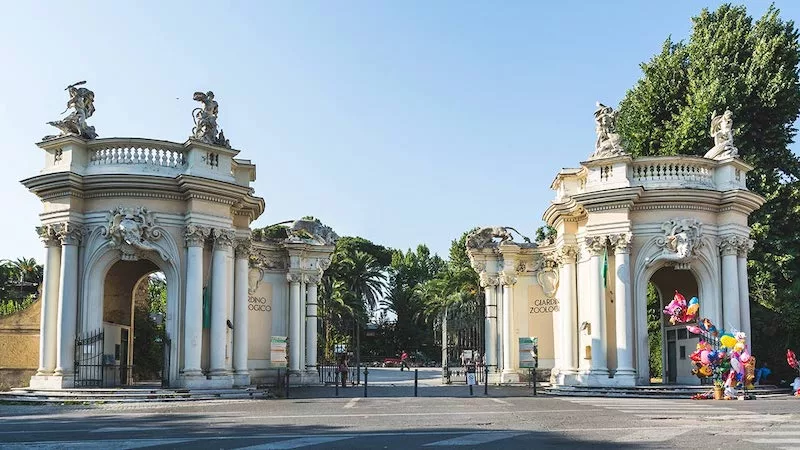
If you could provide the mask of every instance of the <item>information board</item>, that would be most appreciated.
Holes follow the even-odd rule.
[[[286,368],[288,363],[287,354],[287,336],[271,336],[270,355],[270,360],[272,368]]]
[[[537,368],[538,364],[538,337],[519,337],[519,368]]]

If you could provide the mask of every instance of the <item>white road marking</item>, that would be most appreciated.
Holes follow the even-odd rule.
[[[502,404],[504,405],[513,406],[512,404],[506,401],[494,398],[490,398],[490,400],[496,403]]]
[[[478,416],[484,416],[488,414],[543,414],[552,415],[558,413],[566,413],[583,412],[588,411],[585,409],[565,409],[561,410],[534,410],[512,411],[476,411],[454,412],[436,412],[414,413],[371,413],[349,414],[318,414],[296,415],[277,415],[255,416],[243,416],[239,420],[249,420],[256,419],[260,420],[269,419],[293,419],[316,418],[336,418],[359,417],[368,417],[372,418],[379,417],[403,417],[426,416],[467,416],[471,415]]]
[[[266,450],[291,449],[304,447],[338,441],[352,438],[348,436],[344,437],[305,437],[283,441],[262,444],[237,448],[237,450]]]
[[[357,397],[352,399],[346,404],[345,404],[343,408],[351,408],[355,407],[356,403],[360,400],[360,397]]]
[[[166,427],[105,427],[96,429],[90,431],[91,433],[106,432],[130,432],[149,431],[162,430],[169,429]]]
[[[688,432],[690,430],[685,430],[677,431],[673,430],[669,432],[665,432],[663,428],[659,429],[647,429],[637,430],[632,433],[625,435],[615,440],[618,442],[664,442],[670,440]]]
[[[789,444],[800,445],[800,439],[794,438],[796,439],[776,438],[774,439],[745,439],[745,441],[758,444]]]
[[[483,432],[481,433],[474,433],[449,439],[426,444],[423,446],[466,446],[483,444],[499,440],[506,439],[525,434],[521,432]]]
[[[66,450],[78,449],[103,450],[111,448],[122,450],[126,450],[161,445],[171,445],[188,442],[195,439],[180,438],[182,439],[157,439],[117,440],[79,441],[59,441],[41,442],[3,443],[3,450]]]

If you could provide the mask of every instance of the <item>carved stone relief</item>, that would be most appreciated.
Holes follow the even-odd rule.
[[[123,260],[136,261],[142,256],[141,252],[155,252],[165,261],[169,261],[169,256],[160,248],[153,243],[162,238],[163,229],[157,226],[153,214],[144,207],[132,208],[126,208],[121,206],[109,212],[108,225],[103,230],[103,235],[109,239],[111,247],[119,249]]]
[[[662,252],[658,255],[648,260],[646,266],[648,267],[659,261],[667,261],[675,264],[677,269],[688,269],[688,264],[696,257],[697,251],[703,245],[701,231],[702,225],[697,219],[676,219],[663,223],[662,228],[665,234],[664,237],[656,239],[656,245],[662,248]]]

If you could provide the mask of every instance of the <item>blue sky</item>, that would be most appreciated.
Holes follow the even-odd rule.
[[[34,232],[42,204],[18,182],[43,168],[43,154],[33,143],[56,130],[44,124],[59,117],[66,100],[65,85],[83,79],[96,95],[96,112],[90,121],[102,137],[123,136],[146,137],[184,142],[191,130],[192,92],[213,90],[220,105],[219,122],[233,146],[258,165],[257,194],[265,198],[268,210],[254,225],[262,226],[306,215],[316,215],[342,235],[359,235],[381,244],[404,249],[424,243],[445,256],[451,240],[477,225],[510,225],[529,235],[541,224],[541,215],[553,196],[548,186],[560,167],[575,167],[594,150],[593,112],[595,100],[615,106],[640,76],[639,64],[657,52],[666,37],[687,38],[693,17],[704,7],[714,8],[722,2],[675,1],[553,2],[358,1],[116,2],[6,2],[0,36],[2,98],[0,102],[0,128],[6,164],[0,165],[0,185],[9,217],[0,226],[0,258],[41,257],[44,252]],[[777,1],[784,19],[800,20],[800,4]],[[766,1],[745,2],[751,15],[759,17],[769,5]]]

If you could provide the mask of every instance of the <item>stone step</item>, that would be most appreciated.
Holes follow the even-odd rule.
[[[253,388],[239,389],[190,390],[180,389],[173,390],[165,389],[144,390],[140,389],[87,389],[42,390],[21,388],[0,393],[0,402],[35,403],[112,403],[135,402],[164,402],[210,400],[231,399],[259,399],[270,398],[270,392],[264,389],[258,390]]]

